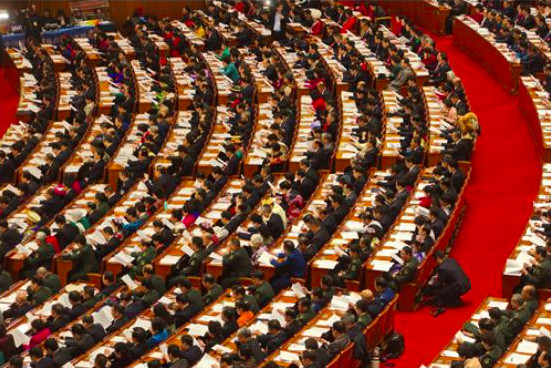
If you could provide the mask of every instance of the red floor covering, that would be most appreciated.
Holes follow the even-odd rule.
[[[0,138],[9,126],[11,124],[16,121],[15,114],[19,100],[19,96],[17,90],[17,80],[14,78],[13,69],[7,69],[0,68]]]
[[[428,364],[450,340],[483,299],[488,296],[501,296],[501,274],[505,261],[517,242],[531,213],[532,203],[538,190],[541,176],[541,165],[526,121],[519,108],[518,97],[508,95],[484,68],[452,44],[452,37],[436,38],[438,49],[447,53],[452,69],[462,80],[473,110],[478,115],[482,130],[472,162],[472,177],[466,192],[467,208],[462,225],[451,254],[463,267],[471,279],[472,289],[464,298],[465,306],[447,311],[436,319],[431,316],[427,307],[412,313],[398,312],[396,319],[396,329],[405,336],[406,350],[400,358],[392,362],[397,367],[417,368],[422,364]]]

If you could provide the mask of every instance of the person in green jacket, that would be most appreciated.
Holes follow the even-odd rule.
[[[165,286],[165,282],[162,277],[154,273],[153,265],[149,264],[143,267],[143,273],[142,286],[146,287],[147,289],[151,289],[156,291],[160,297],[164,294],[166,290]]]
[[[254,267],[246,250],[240,246],[240,241],[236,238],[232,238],[230,241],[230,249],[229,253],[225,254],[222,259],[223,271],[218,282],[225,288],[230,287],[239,281],[239,277],[249,277]]]
[[[31,277],[31,283],[27,290],[28,297],[29,301],[34,305],[32,306],[37,306],[45,302],[49,297],[53,295],[52,291],[46,286],[44,286],[43,281],[35,275]]]
[[[495,336],[493,332],[484,332],[481,337],[481,344],[485,351],[479,359],[480,363],[483,368],[491,368],[497,361],[501,356],[503,352],[499,347],[496,342]]]
[[[260,308],[262,308],[269,304],[272,299],[275,295],[274,291],[272,287],[268,281],[264,280],[264,276],[263,272],[259,270],[255,270],[252,274],[252,285],[249,290],[252,291],[258,301]]]
[[[532,266],[524,268],[522,271],[521,282],[523,285],[529,284],[533,285],[539,288],[547,288],[551,286],[551,261],[548,257],[545,247],[541,246],[537,246],[534,253],[535,262]]]
[[[296,319],[302,327],[303,326],[305,325],[315,317],[315,313],[312,308],[311,306],[311,302],[309,298],[303,297],[305,298],[301,298],[298,302],[298,312],[299,312],[296,318]]]
[[[75,239],[76,247],[70,254],[61,256],[65,259],[71,260],[73,266],[68,275],[68,282],[74,282],[80,280],[87,280],[87,274],[91,272],[97,272],[99,269],[98,263],[92,247],[88,244],[85,237],[80,235]]]
[[[134,258],[133,264],[130,269],[129,273],[132,278],[142,274],[142,270],[145,265],[149,264],[153,261],[157,254],[156,250],[152,243],[148,243],[145,249],[141,251],[132,252],[130,255]]]
[[[222,295],[224,291],[222,287],[217,283],[215,277],[211,274],[207,273],[203,275],[202,282],[203,287],[207,290],[206,294],[203,297],[203,301],[205,305],[210,304],[216,300]]]
[[[240,76],[234,62],[234,58],[232,55],[231,60],[225,59],[222,60],[224,66],[222,69],[223,74],[227,76],[235,83],[240,79]]]
[[[413,256],[411,247],[405,246],[400,252],[400,257],[404,262],[404,263],[400,270],[392,276],[393,281],[395,290],[399,290],[400,286],[406,283],[413,281],[417,272],[418,264],[418,260]]]
[[[41,267],[37,269],[36,275],[43,280],[44,285],[48,287],[54,294],[58,293],[61,288],[61,282],[59,276],[49,271],[44,267]]]
[[[244,300],[248,305],[253,313],[256,313],[260,310],[259,305],[257,300],[255,296],[250,294],[247,294],[244,287],[241,285],[234,285],[232,288],[232,294],[236,300]]]
[[[33,275],[40,266],[45,266],[50,264],[55,254],[55,250],[54,246],[46,241],[47,234],[39,230],[36,236],[36,242],[38,245],[38,249],[35,251],[28,257],[25,260],[22,274],[23,278],[27,278]]]

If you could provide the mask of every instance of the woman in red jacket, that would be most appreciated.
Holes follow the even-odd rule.
[[[51,333],[50,329],[49,329],[44,321],[40,319],[36,319],[31,322],[32,332],[33,334],[30,340],[28,345],[24,345],[24,350],[29,350],[33,347],[40,344],[48,338]]]

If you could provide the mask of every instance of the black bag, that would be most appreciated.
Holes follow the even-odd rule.
[[[403,353],[405,349],[404,339],[402,335],[396,332],[394,332],[386,341],[383,346],[381,353],[381,360],[384,361],[390,359],[395,359],[399,357]]]

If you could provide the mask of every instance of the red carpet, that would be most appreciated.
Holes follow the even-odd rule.
[[[478,140],[472,164],[472,177],[466,192],[467,208],[462,225],[451,254],[463,266],[472,281],[472,290],[463,298],[466,303],[463,307],[447,311],[436,319],[431,316],[427,307],[412,313],[398,313],[395,327],[405,338],[406,351],[401,358],[393,362],[396,367],[416,368],[423,364],[428,364],[442,349],[485,297],[490,296],[501,296],[501,276],[505,261],[519,239],[532,210],[532,202],[538,190],[541,176],[541,167],[527,123],[520,111],[517,97],[508,95],[486,70],[453,45],[451,37],[435,38],[438,49],[447,53],[453,70],[462,79],[473,110],[478,116],[483,132]]]
[[[9,125],[16,121],[15,115],[19,101],[19,95],[17,89],[17,78],[15,73],[18,73],[13,69],[6,69],[0,68],[0,138],[9,126]]]

